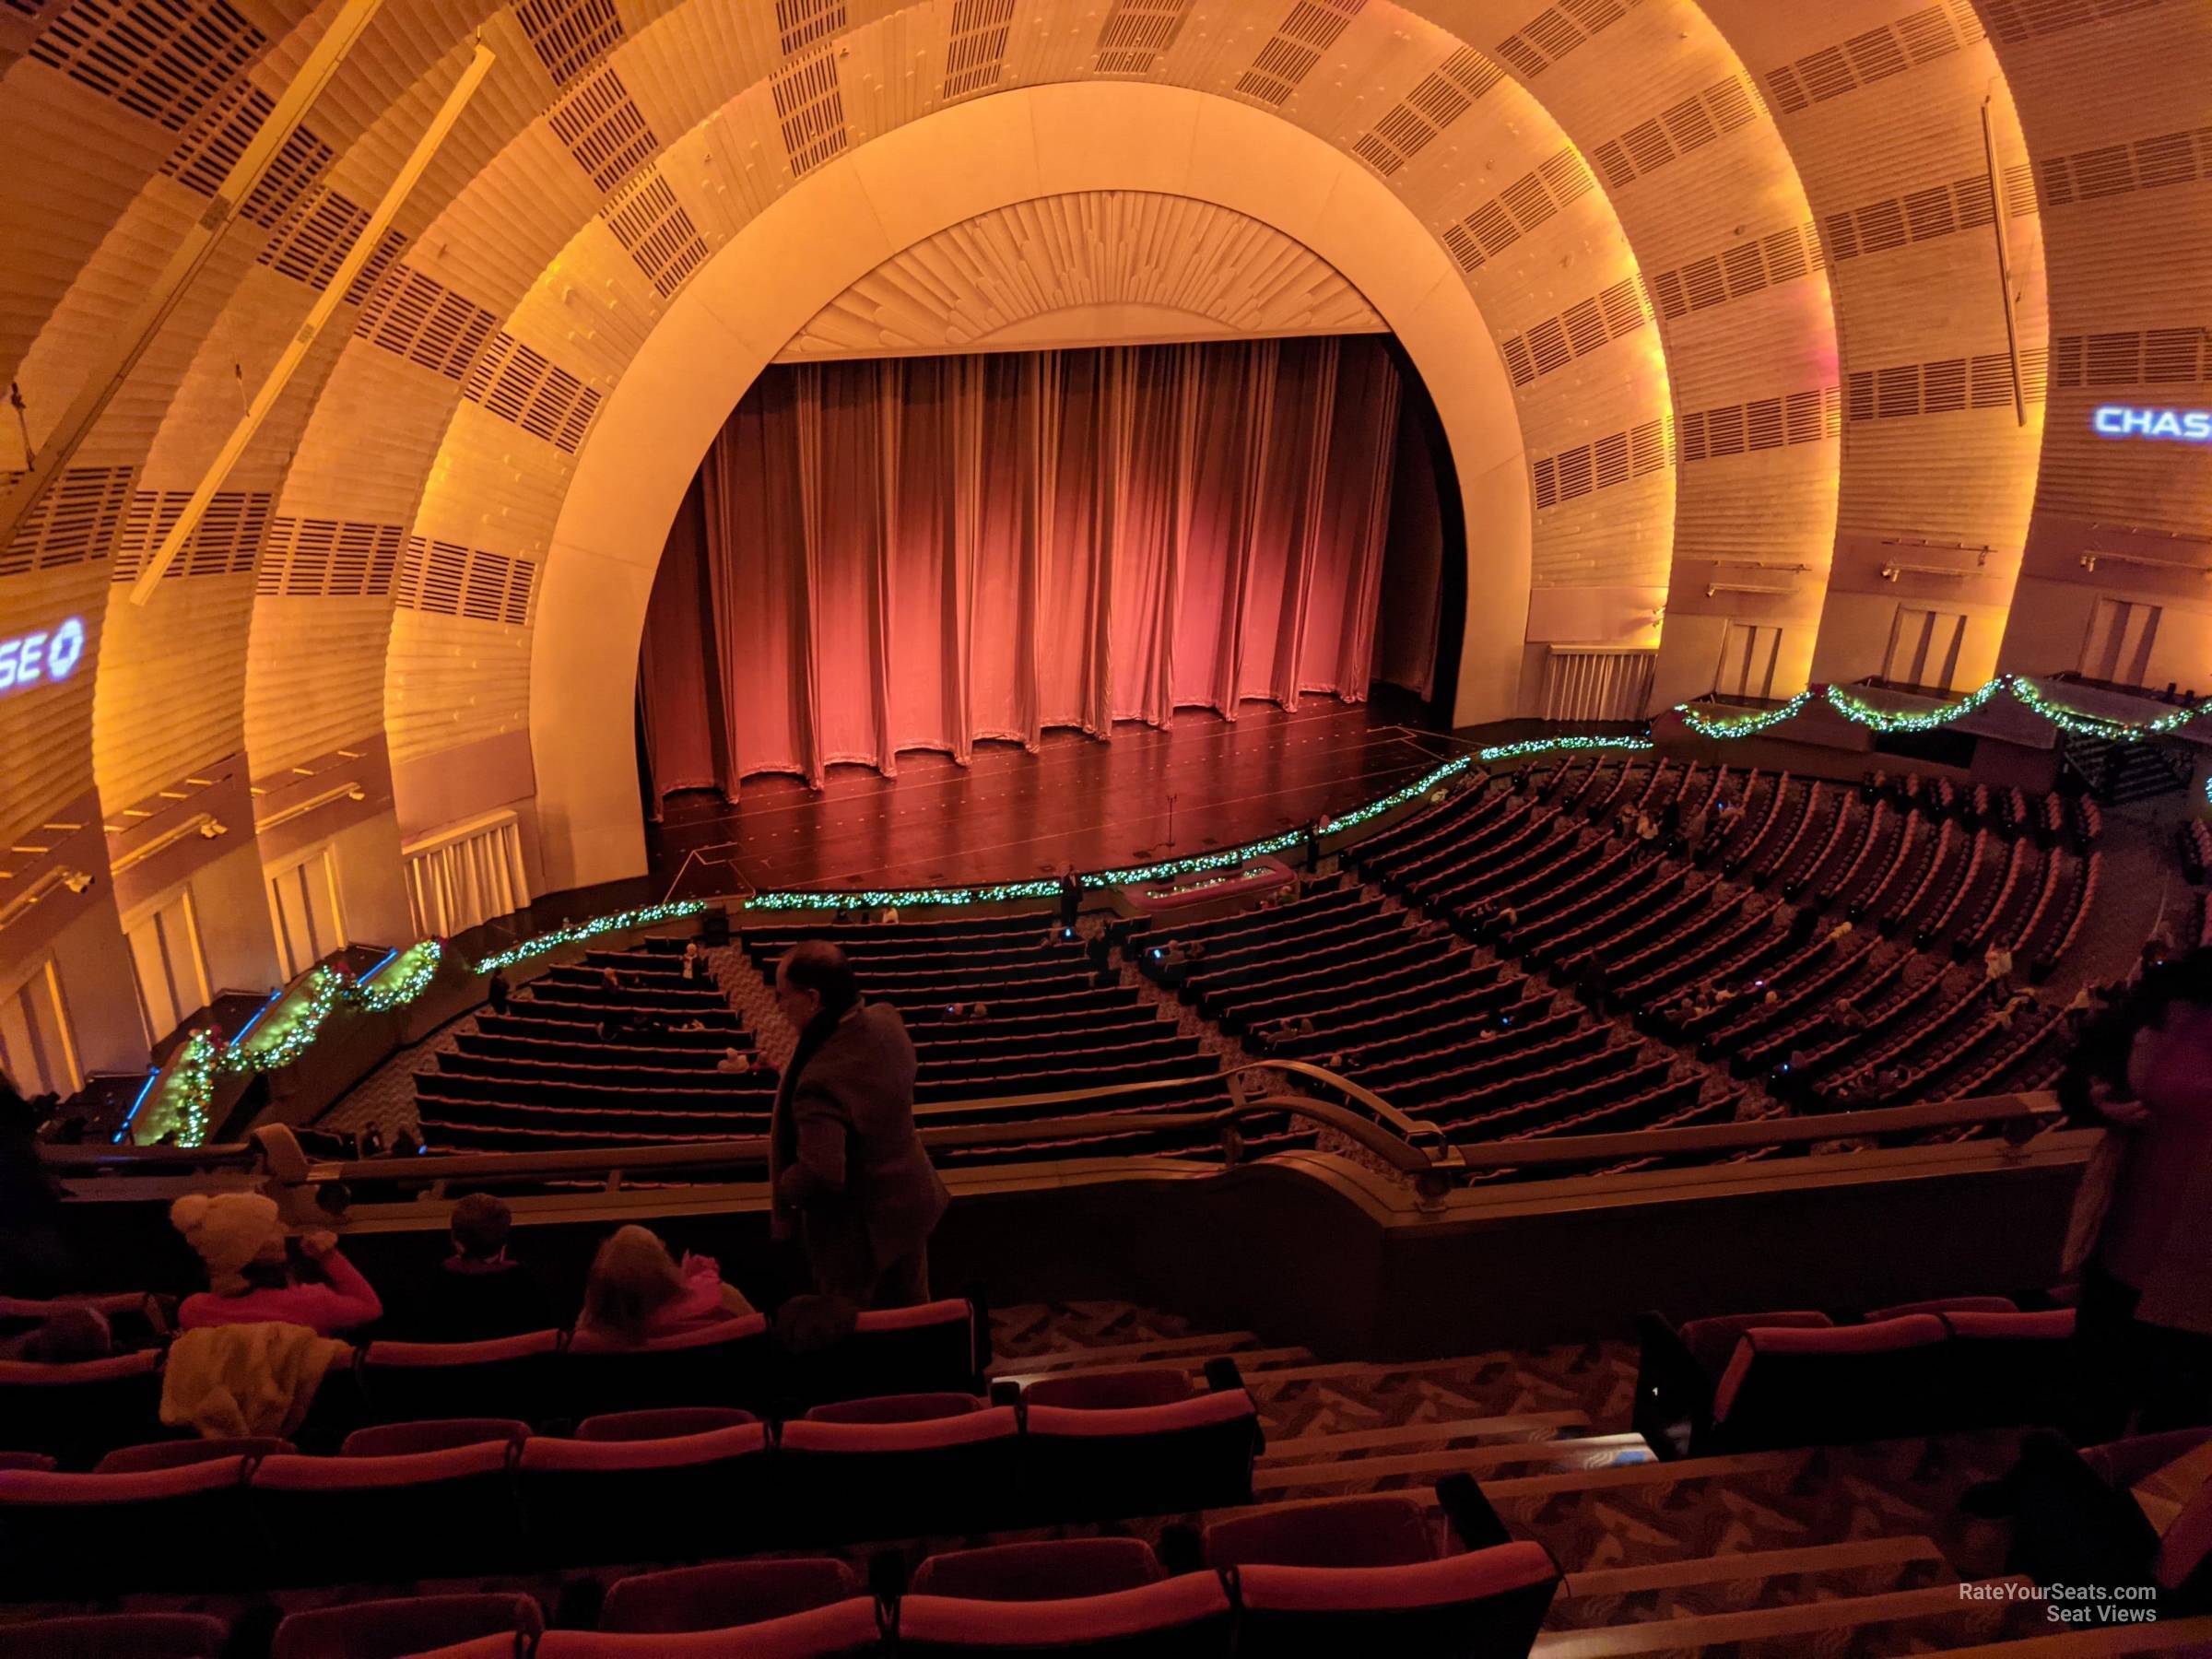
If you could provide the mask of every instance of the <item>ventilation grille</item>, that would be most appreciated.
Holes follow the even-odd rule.
[[[2139,330],[2056,336],[2052,345],[2053,384],[2060,390],[2176,383],[2201,383],[2212,379],[2212,331],[2199,324]]]
[[[2169,133],[2060,157],[2046,158],[2042,163],[2043,194],[2046,206],[2061,206],[2212,178],[2212,126],[2190,131]]]
[[[1963,37],[1942,5],[1930,4],[1888,25],[1876,28],[1767,72],[1766,82],[1781,110],[1790,114],[1876,84],[1913,67],[1949,54],[1982,38],[1978,26]]]
[[[799,55],[822,43],[846,26],[846,0],[774,0],[781,53],[787,58]]]
[[[1148,75],[1157,61],[1176,41],[1191,0],[1114,0],[1098,37],[1094,69],[1098,75]]]
[[[1524,386],[1643,326],[1651,319],[1649,305],[1634,276],[1616,283],[1594,298],[1586,300],[1505,341],[1501,349],[1515,386]]]
[[[708,251],[702,238],[664,179],[653,174],[624,199],[603,209],[603,218],[632,260],[663,297],[672,297],[690,274],[705,262]]]
[[[1994,218],[1989,175],[1983,174],[1827,215],[1825,225],[1830,256],[1838,262],[1891,251],[1915,243],[1991,226]],[[2006,196],[2010,218],[2034,215],[2038,206],[2027,164],[2009,165],[2005,171]]]
[[[376,288],[370,295],[355,331],[357,336],[454,382],[463,381],[478,351],[499,323],[496,316],[438,282],[404,265],[397,267],[392,280]]]
[[[1559,0],[1498,45],[1496,55],[1514,67],[1525,78],[1532,77],[1621,18],[1641,0]]]
[[[2013,394],[2008,355],[1999,352],[1918,364],[1908,364],[1851,371],[1846,381],[1846,414],[1853,422],[1893,419],[1975,409],[2012,406]],[[2022,388],[2030,402],[2042,401],[2048,354],[2041,349],[2022,354]]]
[[[164,573],[165,579],[242,574],[253,571],[274,500],[267,492],[218,491],[181,551]],[[112,582],[134,582],[168,533],[175,526],[191,497],[192,491],[138,491],[132,497],[111,569]]]
[[[266,44],[265,35],[220,0],[76,0],[49,23],[29,46],[30,56],[172,132],[181,132],[224,90]]]
[[[410,536],[393,593],[397,605],[418,611],[514,626],[527,625],[535,569],[532,561],[418,536]]]
[[[1480,205],[1464,219],[1442,229],[1440,236],[1464,271],[1473,272],[1517,241],[1523,234],[1553,218],[1559,209],[1591,191],[1595,182],[1576,150],[1567,146],[1546,159],[1537,170],[1509,185],[1499,196]]]
[[[259,256],[258,263],[319,291],[324,289],[369,220],[371,212],[333,189],[320,189],[305,205],[295,209],[276,230]]]
[[[1990,28],[1999,40],[2011,45],[2062,32],[2105,18],[2156,8],[2163,0],[1984,0]]]
[[[1280,109],[1365,5],[1365,0],[1300,0],[1236,84],[1237,91]]]
[[[1015,0],[954,0],[942,97],[948,100],[996,87],[1003,73]]]
[[[1684,465],[1830,440],[1840,435],[1840,391],[1832,386],[1688,413],[1681,417],[1680,458]]]
[[[557,85],[562,87],[595,64],[624,39],[624,31],[613,0],[518,0],[513,11],[534,50]]]
[[[1535,461],[1533,470],[1535,508],[1547,509],[1664,469],[1675,461],[1670,422],[1661,418]]]
[[[1610,185],[1618,189],[1653,172],[1680,157],[1754,123],[1760,113],[1755,94],[1747,80],[1733,76],[1596,147],[1592,157]]]
[[[199,195],[212,198],[275,108],[272,98],[259,88],[241,78],[207,112],[164,162],[162,171]],[[243,217],[265,229],[272,227],[296,206],[300,197],[334,160],[333,149],[304,126],[295,127],[240,208]]]
[[[265,596],[300,597],[387,596],[391,592],[406,532],[404,525],[281,517],[271,522],[257,567],[257,594]]]
[[[1800,228],[1787,229],[1735,243],[1720,253],[1655,275],[1650,287],[1662,316],[1670,321],[1752,295],[1801,277],[1824,267],[1820,241],[1809,221]]]
[[[613,67],[599,72],[550,113],[547,124],[597,190],[609,194],[650,162],[660,149],[659,141]]]
[[[0,553],[0,579],[35,570],[65,567],[108,557],[112,549],[131,502],[134,467],[65,469],[18,526],[14,536]],[[21,474],[7,474],[0,484],[11,488]]]
[[[794,177],[800,177],[843,151],[849,142],[834,53],[826,53],[771,78],[771,85],[782,141]]]
[[[575,453],[600,400],[600,394],[502,330],[476,364],[465,386],[464,398],[571,454]]]
[[[1505,77],[1503,72],[1470,49],[1460,48],[1431,72],[1352,146],[1353,151],[1382,175],[1391,176],[1468,110],[1477,100]]]

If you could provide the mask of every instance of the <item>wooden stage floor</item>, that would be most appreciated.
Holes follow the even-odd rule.
[[[903,754],[895,781],[858,765],[835,767],[819,793],[791,777],[747,779],[734,806],[705,791],[673,795],[648,836],[654,888],[675,898],[699,898],[763,889],[821,887],[911,888],[1029,878],[1071,864],[1088,869],[1194,853],[1258,838],[1391,792],[1467,746],[1444,733],[1421,728],[1422,704],[1398,692],[1359,706],[1312,697],[1297,713],[1250,702],[1233,724],[1207,712],[1183,711],[1169,731],[1126,722],[1107,743],[1070,731],[1049,731],[1034,755],[1005,743],[980,744],[966,769],[935,753]]]

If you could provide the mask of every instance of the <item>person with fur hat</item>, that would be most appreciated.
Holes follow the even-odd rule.
[[[300,1238],[300,1250],[321,1273],[324,1282],[297,1279],[287,1256],[287,1235],[274,1200],[255,1193],[190,1194],[171,1205],[171,1220],[206,1265],[211,1288],[184,1299],[177,1321],[182,1330],[229,1324],[280,1323],[301,1325],[325,1337],[380,1318],[383,1308],[374,1288],[338,1252],[334,1233],[314,1231]]]

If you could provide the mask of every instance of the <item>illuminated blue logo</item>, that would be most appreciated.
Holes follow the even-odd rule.
[[[2142,408],[2124,406],[2102,406],[2096,409],[2091,420],[2097,433],[2107,438],[2133,438],[2182,442],[2212,443],[2212,411]]]
[[[65,619],[50,630],[39,630],[0,640],[0,696],[43,682],[66,680],[80,664],[86,646],[86,630],[80,618],[74,617]]]

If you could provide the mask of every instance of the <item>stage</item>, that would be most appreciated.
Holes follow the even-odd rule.
[[[1409,694],[1380,686],[1375,700],[1351,706],[1317,695],[1294,713],[1250,701],[1234,724],[1201,710],[1181,710],[1168,730],[1124,722],[1107,743],[1071,730],[1049,730],[1034,754],[1006,743],[979,744],[968,768],[928,751],[901,754],[895,780],[861,766],[837,766],[819,793],[794,776],[747,778],[735,805],[703,790],[670,796],[662,823],[647,825],[654,888],[672,898],[702,898],[788,888],[937,886],[1111,866],[1230,847],[1359,804],[1400,786],[1466,747],[1444,732],[1426,728],[1424,705]]]

